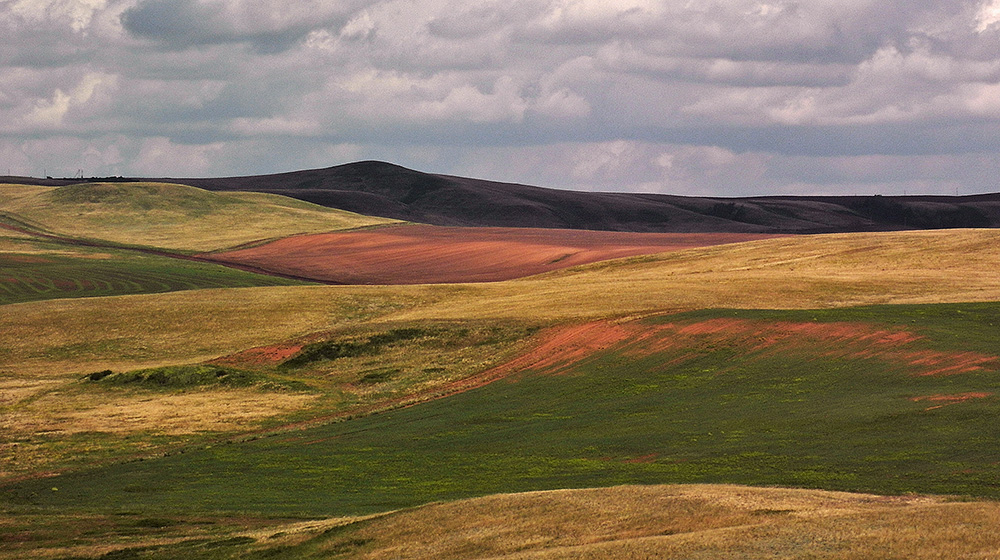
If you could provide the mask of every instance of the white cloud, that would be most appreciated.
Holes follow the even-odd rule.
[[[37,98],[30,102],[30,108],[22,118],[13,120],[15,129],[19,126],[24,127],[29,130],[62,130],[67,124],[67,116],[72,111],[84,116],[88,111],[88,104],[99,102],[98,93],[101,88],[113,88],[117,81],[116,76],[99,73],[88,73],[83,76],[69,92],[65,92],[61,88],[57,88],[49,95],[43,98]]]
[[[152,137],[143,141],[131,167],[137,172],[147,177],[180,176],[201,176],[212,173],[213,163],[219,154],[226,151],[226,145],[222,142],[198,145],[186,145],[174,143],[170,139],[162,137]]]
[[[6,11],[9,15],[31,24],[43,24],[50,25],[55,22],[62,22],[68,25],[74,32],[86,32],[96,14],[105,9],[108,4],[108,0],[15,0],[7,3]]]
[[[975,28],[978,33],[982,33],[986,31],[1000,23],[1000,1],[994,0],[986,0],[981,6],[976,16],[976,26]]]

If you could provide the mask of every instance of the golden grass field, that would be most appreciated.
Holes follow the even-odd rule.
[[[56,188],[21,185],[0,185],[0,213],[16,216],[18,220],[43,231],[67,236],[185,251],[212,251],[296,234],[326,232],[395,223],[399,220],[371,217],[324,207],[276,195],[246,192],[215,193],[183,185],[160,183],[95,183]]]
[[[541,317],[559,320],[645,313],[661,310],[726,307],[733,308],[813,308],[880,304],[996,301],[1000,296],[1000,276],[994,273],[1000,263],[1000,232],[993,230],[941,230],[933,231],[821,235],[765,240],[604,262],[484,287],[468,287],[467,297],[451,298],[396,315],[405,318],[498,317]]]
[[[15,542],[0,549],[0,559],[96,557],[127,547],[174,544],[189,538],[254,538],[257,542],[248,550],[264,557],[279,556],[284,548],[303,547],[311,558],[350,558],[359,560],[424,559],[582,560],[599,559],[792,559],[811,558],[831,560],[996,558],[1000,552],[1000,503],[981,501],[953,501],[943,497],[911,496],[888,497],[825,491],[714,485],[662,485],[550,491],[500,495],[436,504],[369,517],[287,522],[232,518],[159,529],[153,536],[119,529],[113,520],[98,516],[65,515],[61,523],[90,527],[68,545],[36,550]],[[60,518],[11,517],[0,515],[0,529],[44,536]],[[364,551],[350,552],[350,543],[364,543]]]
[[[914,496],[892,497],[819,491],[713,485],[627,486],[603,489],[566,490],[496,496],[428,506],[387,516],[368,523],[354,536],[375,542],[373,550],[356,557],[368,559],[500,558],[507,559],[644,559],[733,558],[756,559],[826,558],[830,559],[913,558],[991,558],[1000,553],[1000,535],[994,529],[1000,520],[1000,504],[993,502],[953,502],[943,498]]]

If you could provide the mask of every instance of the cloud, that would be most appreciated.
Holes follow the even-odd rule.
[[[913,188],[945,192],[963,188],[987,189],[1000,139],[1000,4],[997,0],[619,0],[488,0],[472,3],[455,0],[307,0],[293,3],[257,0],[0,0],[0,156],[37,174],[57,159],[73,166],[136,174],[248,174],[336,164],[345,159],[387,159],[432,171],[460,173],[561,187],[727,194]]]
[[[341,25],[364,2],[305,0],[290,3],[271,0],[141,0],[136,4],[122,13],[121,22],[125,29],[134,36],[152,41],[167,48],[184,49],[193,47],[231,43],[248,43],[261,52],[280,52],[290,48],[318,27]]]

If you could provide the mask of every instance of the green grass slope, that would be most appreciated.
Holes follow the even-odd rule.
[[[158,293],[196,289],[265,286],[298,285],[304,282],[242,271],[212,264],[111,249],[92,249],[70,246],[54,242],[25,242],[22,251],[0,249],[0,305],[52,299]]]
[[[1000,498],[1000,469],[993,452],[1000,443],[1000,427],[993,420],[1000,411],[996,325],[1000,324],[1000,305],[990,303],[810,311],[710,311],[568,328],[544,352],[523,362],[514,377],[444,399],[368,417],[248,441],[202,447],[166,457],[8,485],[0,491],[0,499],[11,506],[69,507],[100,511],[167,512],[256,512],[269,515],[340,515],[378,512],[435,501],[504,492],[640,483],[719,482],[759,485],[781,485],[888,493],[926,492]]]
[[[397,220],[370,217],[311,204],[281,196],[257,193],[215,193],[183,185],[163,183],[90,183],[55,188],[35,187],[19,185],[0,185],[0,220],[21,224],[60,235],[185,251],[209,251],[231,247],[246,243],[298,234],[331,231],[391,223]]]

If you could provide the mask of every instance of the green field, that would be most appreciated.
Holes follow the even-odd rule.
[[[194,289],[264,286],[299,285],[305,282],[246,272],[217,265],[113,249],[90,250],[61,246],[57,243],[50,243],[51,252],[20,252],[0,251],[0,305],[52,299],[158,293]]]
[[[1000,445],[1000,426],[992,421],[999,411],[996,347],[989,334],[1000,319],[1000,306],[992,303],[786,312],[709,311],[646,319],[637,333],[670,323],[675,328],[723,319],[761,323],[851,325],[868,334],[873,328],[916,336],[884,353],[844,355],[844,338],[784,337],[778,351],[754,348],[744,330],[729,338],[716,333],[688,336],[682,344],[667,344],[654,337],[626,338],[583,359],[524,371],[511,379],[415,407],[249,441],[215,444],[168,456],[7,486],[1,495],[10,506],[163,513],[250,512],[269,515],[335,516],[378,512],[435,501],[502,492],[642,483],[714,482],[793,486],[887,493],[939,493],[1000,498],[1000,470],[993,451]],[[928,366],[905,357],[945,351],[954,356],[986,355],[979,368],[950,375],[926,375]],[[977,398],[941,400],[939,396],[977,394]]]

